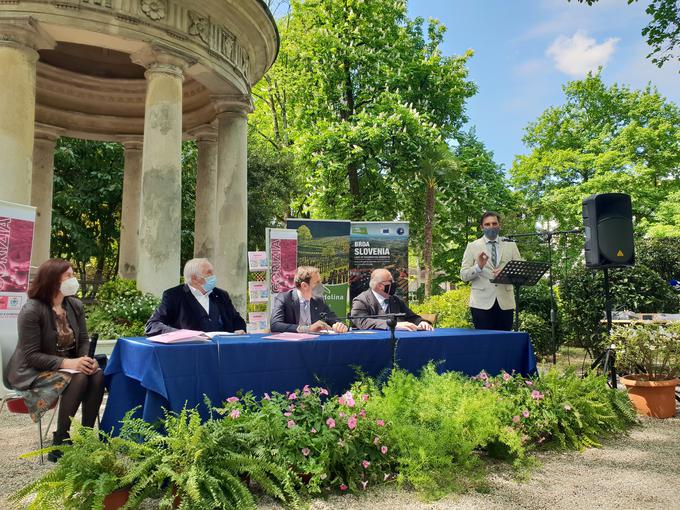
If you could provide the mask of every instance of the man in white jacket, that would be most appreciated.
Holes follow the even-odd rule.
[[[492,211],[487,211],[482,215],[480,223],[484,236],[468,244],[464,253],[459,277],[465,282],[471,282],[470,308],[475,329],[511,330],[513,322],[513,313],[516,306],[515,302],[513,285],[495,284],[491,282],[509,260],[522,260],[516,244],[511,241],[502,240],[499,236],[501,221],[500,215]]]

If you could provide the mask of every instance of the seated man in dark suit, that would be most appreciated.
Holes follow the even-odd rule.
[[[355,326],[360,329],[388,329],[386,319],[366,318],[360,318],[364,316],[384,315],[388,313],[404,313],[405,317],[397,317],[396,329],[413,331],[418,330],[425,330],[429,331],[433,329],[430,324],[412,311],[399,297],[395,295],[396,287],[392,274],[386,269],[376,269],[371,274],[371,278],[369,282],[369,288],[353,299],[351,314]]]
[[[295,280],[296,288],[286,292],[280,293],[276,296],[272,305],[271,324],[270,328],[272,332],[316,332],[331,329],[339,333],[345,333],[348,329],[346,325],[338,321],[337,317],[323,300],[323,287],[320,277],[319,269],[311,266],[302,266],[297,269]]]
[[[238,334],[245,333],[246,323],[235,308],[227,292],[217,287],[212,264],[206,259],[199,258],[190,260],[185,264],[184,271],[185,284],[180,285],[164,291],[160,304],[145,326],[145,335],[150,336],[168,332],[178,329],[187,329],[207,332],[214,331],[234,332]]]

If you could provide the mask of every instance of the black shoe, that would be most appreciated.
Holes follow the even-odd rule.
[[[65,444],[70,444],[71,442],[70,438],[68,433],[62,434],[64,433],[54,432],[52,446],[59,446]],[[57,462],[63,455],[63,451],[59,449],[51,450],[47,455],[47,460],[51,462]]]

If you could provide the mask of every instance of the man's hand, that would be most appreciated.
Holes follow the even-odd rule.
[[[488,255],[484,252],[483,251],[477,256],[476,260],[477,264],[480,269],[483,269],[486,264],[488,260]]]
[[[312,332],[317,332],[330,329],[332,328],[325,322],[321,320],[319,320],[309,326],[309,331]]]
[[[400,330],[415,331],[419,328],[416,325],[410,322],[398,322],[395,329]]]
[[[498,275],[499,275],[502,270],[502,268],[496,268],[492,270],[494,280]]]
[[[340,322],[335,322],[332,326],[333,331],[337,332],[338,333],[344,333],[348,331],[348,328],[344,323]]]
[[[98,364],[95,359],[85,356],[77,358],[65,358],[62,362],[60,368],[63,368],[72,370],[76,370],[86,375],[90,375],[96,372],[99,368]]]
[[[418,325],[418,330],[431,331],[434,329],[431,324],[426,321],[421,321]]]
[[[234,331],[234,334],[237,335],[241,335],[246,334],[246,331],[242,330],[238,330]]]

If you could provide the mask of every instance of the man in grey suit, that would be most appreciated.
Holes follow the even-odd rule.
[[[516,244],[499,238],[501,224],[500,214],[489,210],[482,215],[480,222],[484,235],[480,238],[468,244],[464,253],[459,277],[465,282],[471,282],[470,308],[475,329],[511,330],[513,322],[513,312],[516,307],[513,286],[504,284],[495,284],[490,281],[498,275],[506,263],[512,260],[522,260]]]
[[[296,288],[289,291],[278,294],[273,301],[270,325],[271,332],[317,332],[331,329],[339,334],[348,331],[347,326],[338,320],[337,316],[330,309],[323,299],[323,286],[321,282],[319,269],[311,266],[302,266],[297,269],[295,279]]]
[[[421,330],[433,330],[432,325],[413,312],[399,297],[395,295],[396,287],[392,274],[386,269],[377,269],[372,272],[369,284],[369,289],[356,296],[353,301],[351,314],[354,325],[360,329],[388,329],[386,319],[369,318],[364,316],[385,315],[389,313],[404,313],[405,317],[398,317],[396,329],[412,331]]]

